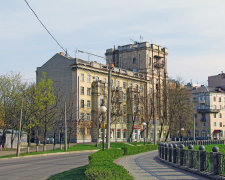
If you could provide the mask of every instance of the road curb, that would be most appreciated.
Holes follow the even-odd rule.
[[[0,162],[2,160],[17,159],[24,158],[35,157],[50,156],[56,155],[71,154],[81,153],[90,152],[96,152],[100,150],[84,150],[82,151],[77,151],[63,152],[50,153],[44,154],[30,155],[23,156],[17,157],[2,158],[0,158]]]

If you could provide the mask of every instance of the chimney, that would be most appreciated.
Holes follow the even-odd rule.
[[[65,53],[63,52],[58,53],[63,56],[65,56]]]

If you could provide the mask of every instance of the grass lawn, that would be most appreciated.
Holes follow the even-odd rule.
[[[71,148],[68,148],[68,152],[76,151],[91,150],[95,150],[100,149],[96,147],[95,144],[77,144],[75,145],[69,147]],[[43,154],[57,153],[61,152],[65,152],[63,148],[62,150],[59,149],[54,150],[56,151],[50,150],[44,152],[44,151],[33,152],[27,153],[21,153],[20,156],[38,155]],[[16,154],[11,154],[13,155],[0,156],[0,158],[5,158],[16,157]]]
[[[223,144],[213,144],[209,145],[206,145],[204,146],[206,151],[208,152],[212,152],[212,148],[215,146],[217,146],[219,148],[219,152],[222,152],[220,153],[225,154],[225,145]],[[194,146],[194,150],[199,150],[199,146]]]
[[[81,166],[83,167],[79,167],[68,171],[66,171],[62,173],[51,176],[48,180],[63,180],[61,179],[66,180],[86,180],[86,178],[84,174],[85,170],[86,170],[87,166]]]

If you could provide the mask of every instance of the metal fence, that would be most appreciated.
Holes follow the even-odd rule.
[[[225,177],[225,154],[223,154],[219,152],[219,148],[215,146],[215,147],[212,148],[212,152],[206,152],[203,144],[207,145],[215,143],[215,141],[209,142],[210,141],[205,141],[201,143],[201,144],[198,151],[194,150],[192,144],[198,144],[195,142],[192,143],[188,142],[191,144],[184,143],[183,145],[182,143],[174,144],[160,143],[159,147],[158,145],[159,155],[160,159],[177,165],[178,166],[187,167],[187,168],[196,170],[202,172],[207,172],[211,174],[220,176]],[[224,141],[218,140],[217,143],[224,144]],[[187,145],[189,149],[185,149],[185,145]]]

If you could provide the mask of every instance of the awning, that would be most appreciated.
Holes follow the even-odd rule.
[[[213,133],[214,134],[222,132],[222,130],[214,130]]]

